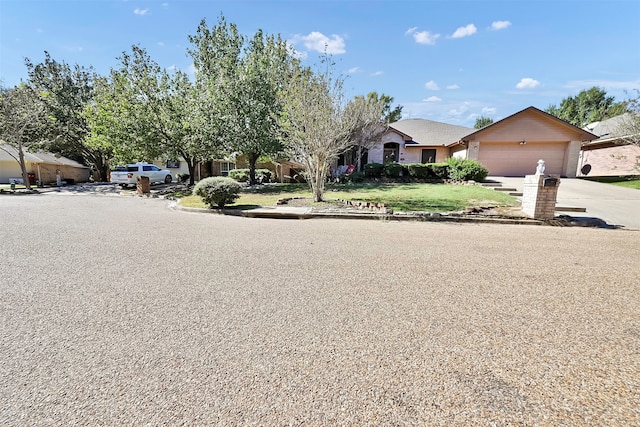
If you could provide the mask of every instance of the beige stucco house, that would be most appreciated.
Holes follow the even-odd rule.
[[[90,172],[90,168],[71,159],[51,153],[41,151],[32,153],[24,151],[24,155],[27,173],[31,174],[34,181],[39,181],[45,184],[56,183],[57,174],[60,174],[61,180],[72,182],[85,182],[89,180]],[[9,183],[12,178],[22,179],[22,174],[20,165],[16,160],[18,153],[16,149],[12,146],[6,144],[0,146],[0,183]]]
[[[597,139],[596,135],[568,123],[534,107],[529,107],[523,110],[478,130],[421,119],[410,119],[392,123],[389,129],[378,144],[368,151],[368,162],[384,163],[386,161],[396,161],[400,163],[425,163],[440,162],[449,157],[456,157],[477,160],[488,169],[490,175],[501,176],[522,176],[535,173],[538,160],[543,159],[546,164],[545,174],[567,177],[575,177],[581,147],[584,143]]]
[[[584,128],[594,134],[598,135],[598,138],[582,145],[577,169],[577,176],[617,176],[640,175],[640,146],[631,142],[640,142],[640,135],[629,135],[628,122],[633,119],[630,113],[621,115],[588,125]]]

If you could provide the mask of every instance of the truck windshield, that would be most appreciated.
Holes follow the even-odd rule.
[[[128,172],[137,172],[139,170],[138,167],[139,166],[128,166],[127,168]]]

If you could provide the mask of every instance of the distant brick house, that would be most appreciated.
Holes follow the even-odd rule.
[[[628,113],[588,125],[584,128],[600,137],[582,145],[578,165],[577,176],[617,176],[640,175],[640,145],[630,143],[635,140],[636,144],[640,139],[640,135],[629,135],[625,132],[626,124],[632,118],[629,112]]]

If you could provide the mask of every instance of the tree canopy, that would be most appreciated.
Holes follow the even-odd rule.
[[[622,114],[626,111],[626,102],[615,102],[615,98],[607,95],[604,89],[597,87],[593,87],[582,91],[575,96],[569,96],[563,99],[559,106],[551,105],[544,111],[581,128],[591,123],[613,117]]]
[[[480,129],[484,127],[494,123],[494,121],[491,117],[480,116],[476,118],[476,120],[474,126],[475,129]]]

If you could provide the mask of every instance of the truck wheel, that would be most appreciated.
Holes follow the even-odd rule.
[[[172,181],[172,177],[171,175],[167,175],[165,178],[164,182],[167,184],[171,183]]]

